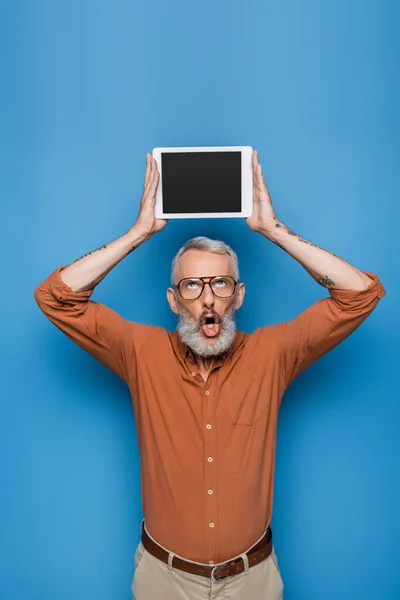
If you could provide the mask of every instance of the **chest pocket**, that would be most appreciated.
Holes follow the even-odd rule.
[[[229,381],[227,387],[227,399],[229,416],[232,424],[250,426],[255,425],[268,409],[270,402],[263,389],[262,380],[259,375],[254,375],[244,378],[239,381],[233,382]]]

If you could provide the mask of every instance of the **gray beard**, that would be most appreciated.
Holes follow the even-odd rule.
[[[179,315],[179,321],[177,327],[177,332],[183,342],[191,349],[194,354],[205,358],[220,355],[227,351],[232,345],[236,335],[235,310],[229,314],[225,314],[222,318],[220,325],[220,331],[215,342],[209,343],[201,331],[201,327],[198,321],[189,315],[185,315],[181,312]],[[210,338],[212,341],[214,338]]]

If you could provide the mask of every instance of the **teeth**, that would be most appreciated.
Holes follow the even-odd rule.
[[[214,324],[206,324],[206,325],[210,330],[213,326],[214,328]]]

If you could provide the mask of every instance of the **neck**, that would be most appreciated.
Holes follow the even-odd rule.
[[[196,355],[195,358],[197,364],[198,364],[200,371],[204,371],[206,372],[210,370],[213,366],[215,362],[215,357],[207,357],[207,358]]]

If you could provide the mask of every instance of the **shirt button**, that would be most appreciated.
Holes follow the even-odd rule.
[[[210,565],[214,565],[214,561],[210,560],[209,563]]]
[[[207,461],[208,459],[208,462],[212,462],[213,460],[213,458],[212,457],[208,457]]]
[[[210,395],[210,391],[208,389],[205,393],[207,396]]]
[[[210,522],[209,525],[210,528],[214,528],[214,523],[212,522]]]
[[[207,429],[211,429],[212,428],[211,424],[207,424],[206,427]]]
[[[208,492],[209,495],[212,495],[213,494],[213,490],[211,489],[209,489]]]

